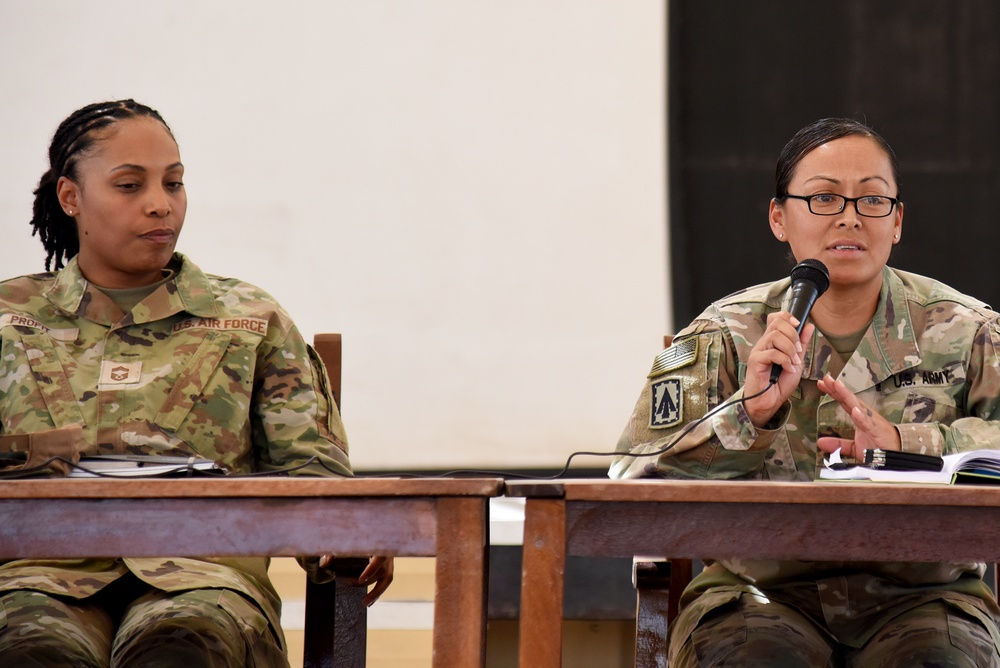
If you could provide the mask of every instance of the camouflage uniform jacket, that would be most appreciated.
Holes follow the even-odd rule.
[[[879,303],[872,322],[838,377],[858,398],[899,428],[903,450],[938,455],[1000,445],[1000,327],[997,314],[984,304],[924,277],[885,267]],[[796,391],[765,428],[755,428],[740,403],[722,409],[681,439],[669,452],[653,457],[618,457],[611,466],[610,477],[662,477],[807,481],[816,480],[824,455],[816,446],[818,436],[854,437],[850,416],[816,387],[836,352],[818,329],[804,351],[802,379]],[[788,308],[790,278],[741,291],[715,303],[676,336],[671,347],[659,355],[617,447],[619,452],[646,453],[663,448],[690,423],[727,399],[741,397],[749,352],[765,330],[768,313]],[[687,603],[712,588],[772,592],[775,587],[812,581],[818,585],[828,618],[839,622],[846,637],[865,638],[876,629],[854,624],[844,610],[871,610],[873,606],[887,607],[903,593],[924,591],[928,598],[949,598],[949,591],[967,594],[984,613],[1000,613],[982,578],[984,564],[862,564],[729,560],[710,564],[685,593]]]
[[[87,453],[194,455],[215,460],[235,474],[299,465],[316,456],[322,464],[312,464],[305,473],[331,475],[324,466],[343,474],[351,474],[345,434],[319,358],[301,336],[286,312],[266,292],[238,280],[207,275],[179,253],[172,263],[178,273],[125,315],[105,294],[85,281],[74,258],[62,271],[16,278],[0,283],[0,416],[3,436],[32,434],[76,424],[84,428],[80,451]],[[167,558],[30,562],[21,559],[0,564],[0,590],[26,588],[79,597],[93,594],[128,571],[165,591],[217,587],[232,589],[257,601],[277,628],[280,602],[266,574],[266,558],[193,560]]]

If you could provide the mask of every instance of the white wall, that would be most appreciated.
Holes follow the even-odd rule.
[[[209,272],[240,277],[267,289],[290,311],[307,337],[318,331],[341,331],[345,338],[344,412],[357,468],[527,466],[559,466],[572,450],[611,450],[635,400],[663,332],[669,331],[665,231],[665,20],[662,0],[385,0],[104,2],[0,0],[0,148],[0,218],[4,230],[3,277],[42,270],[44,255],[28,224],[33,189],[45,167],[45,152],[59,120],[90,101],[133,97],[162,111],[180,143],[189,198],[188,221],[178,247]],[[577,462],[603,467],[604,459]]]

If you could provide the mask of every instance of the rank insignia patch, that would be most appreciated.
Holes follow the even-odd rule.
[[[102,362],[100,384],[105,385],[119,385],[136,384],[141,381],[141,374],[142,362],[116,362],[106,360]]]
[[[651,399],[650,428],[665,428],[678,424],[682,418],[682,406],[683,396],[681,382],[679,378],[669,378],[657,382],[652,385]]]
[[[652,378],[694,363],[697,359],[698,353],[698,339],[695,335],[672,345],[657,356],[648,377]]]

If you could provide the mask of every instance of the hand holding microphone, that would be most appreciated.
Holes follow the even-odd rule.
[[[829,286],[829,273],[825,265],[817,259],[806,259],[795,266],[791,273],[792,284],[791,289],[791,300],[788,311],[798,322],[796,333],[801,334],[809,314],[817,298],[823,294]],[[781,366],[773,363],[770,378],[771,385],[777,382],[782,370]]]
[[[829,287],[829,275],[825,266],[818,260],[808,259],[798,264],[792,271],[791,299],[787,311],[772,312],[768,317],[767,328],[750,353],[744,388],[746,395],[753,397],[744,402],[744,407],[753,423],[758,427],[765,426],[781,407],[798,384],[798,378],[780,378],[786,358],[795,366],[801,363],[801,340],[806,330],[808,316],[816,300]]]

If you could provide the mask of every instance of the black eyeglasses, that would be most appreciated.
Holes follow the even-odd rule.
[[[824,193],[808,196],[799,196],[786,193],[785,197],[798,199],[806,201],[810,212],[814,214],[827,216],[839,214],[844,210],[848,202],[854,203],[858,215],[875,218],[889,216],[898,202],[898,199],[886,196],[871,195],[855,198],[848,198],[841,195]]]

